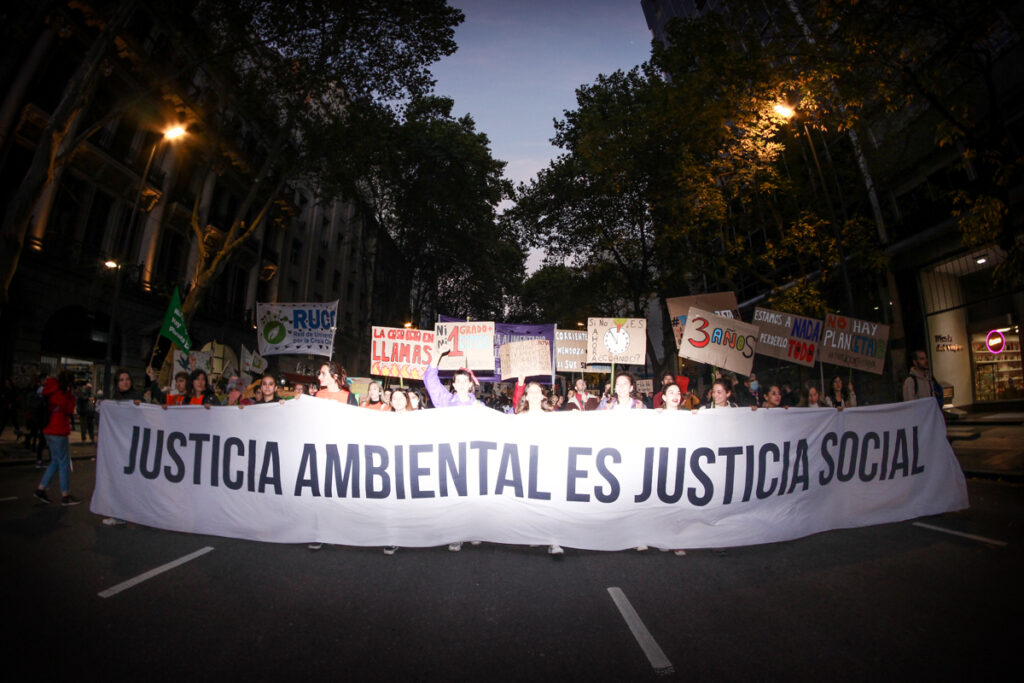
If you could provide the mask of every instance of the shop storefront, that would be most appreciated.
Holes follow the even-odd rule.
[[[986,247],[924,268],[920,271],[922,303],[926,317],[928,349],[934,376],[953,391],[952,405],[989,404],[1024,399],[1024,371],[1020,342],[1020,328],[1024,302],[1024,292],[1000,291],[993,278],[993,269],[1003,259],[998,249]]]

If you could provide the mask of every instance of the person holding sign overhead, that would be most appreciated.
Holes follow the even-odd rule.
[[[424,372],[423,381],[432,403],[436,408],[457,407],[468,407],[477,404],[476,399],[472,392],[473,386],[478,383],[471,371],[465,368],[460,368],[454,372],[452,382],[454,393],[447,391],[441,383],[438,374],[438,364],[441,358],[449,353],[450,349],[437,355],[430,363]],[[450,552],[459,552],[462,547],[462,541],[449,543],[448,548]]]
[[[451,350],[443,352],[430,362],[424,372],[423,381],[433,406],[437,408],[452,407],[468,407],[476,404],[476,399],[472,392],[473,387],[478,384],[475,377],[470,370],[463,368],[454,371],[452,382],[453,393],[446,390],[438,378],[438,363],[442,357],[448,354]]]

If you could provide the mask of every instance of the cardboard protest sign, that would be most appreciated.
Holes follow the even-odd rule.
[[[499,382],[505,379],[514,378],[514,376],[504,372],[501,364],[500,347],[507,343],[536,339],[543,339],[549,342],[550,348],[554,349],[554,341],[555,325],[551,324],[532,325],[494,322],[494,346],[495,366],[493,372],[479,371],[474,373],[479,381]],[[439,322],[462,323],[465,319],[455,318],[441,314],[437,317]],[[446,376],[447,372],[442,372],[441,377]]]
[[[679,356],[720,367],[744,375],[749,375],[752,368],[754,355],[758,337],[758,327],[735,319],[720,316],[697,308],[690,308],[687,315],[687,321],[679,351]]]
[[[726,318],[740,319],[737,297],[733,291],[726,291],[671,298],[666,300],[666,304],[676,342],[679,347],[687,319],[687,313],[692,306]]]
[[[307,354],[332,357],[337,321],[337,300],[325,303],[257,303],[257,326],[259,353],[264,356],[275,354]]]
[[[422,379],[424,371],[434,356],[434,330],[425,330],[372,326],[370,374],[408,379]]]
[[[440,370],[454,370],[464,367],[469,369],[493,371],[495,367],[494,343],[495,329],[494,322],[472,321],[474,322],[441,322],[435,323],[434,353],[441,358],[438,366]],[[450,351],[446,356],[440,357],[446,351]]]
[[[583,372],[610,373],[610,365],[605,363],[595,364],[587,362],[588,331],[582,330],[577,330],[557,329],[555,333],[556,368],[560,372]]]
[[[174,373],[182,371],[190,373],[197,369],[203,370],[209,375],[212,371],[212,351],[193,351],[185,353],[176,348],[174,350]]]
[[[524,340],[501,345],[500,349],[502,373],[505,378],[520,377],[528,377],[540,375],[551,376],[551,358],[550,345],[547,340]]]
[[[883,372],[889,333],[888,325],[830,314],[826,318],[818,356],[821,362],[846,366],[879,374]]]
[[[646,320],[631,318],[588,318],[588,335],[587,358],[588,363],[609,363],[643,365],[646,361]]]
[[[654,391],[653,379],[649,378],[639,379],[636,382],[636,388],[638,392],[645,394],[652,395]]]
[[[763,355],[788,361],[807,366],[814,366],[823,321],[768,309],[756,307],[753,322],[759,329],[757,353]]]

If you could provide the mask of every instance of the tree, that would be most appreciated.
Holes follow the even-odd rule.
[[[454,50],[453,29],[463,15],[440,0],[411,4],[396,0],[368,0],[357,4],[340,0],[317,0],[305,3],[281,3],[268,0],[200,0],[148,8],[178,30],[175,59],[185,63],[133,65],[147,71],[166,74],[165,80],[155,85],[177,90],[181,76],[191,79],[199,66],[219,80],[218,98],[204,102],[206,148],[213,164],[236,162],[248,167],[249,189],[221,240],[211,249],[198,233],[198,221],[194,221],[201,256],[183,307],[189,317],[196,312],[203,295],[231,258],[267,218],[280,190],[290,182],[307,182],[315,188],[353,187],[359,161],[349,154],[327,163],[323,139],[343,139],[356,133],[348,124],[374,120],[350,115],[352,110],[380,105],[398,109],[410,98],[428,92],[432,86],[428,65]],[[114,3],[112,15],[91,17],[101,28],[65,89],[60,103],[50,117],[25,178],[4,214],[4,302],[19,259],[33,209],[60,165],[98,126],[94,126],[73,140],[67,135],[102,75],[104,60],[149,58],[125,49],[121,34],[137,10],[135,0]],[[245,110],[247,124],[256,124],[263,151],[259,158],[242,159],[230,153],[238,120],[233,112]]]
[[[496,207],[510,192],[509,183],[501,176],[506,163],[493,159],[486,134],[477,132],[471,116],[455,118],[451,116],[452,100],[441,97],[416,98],[407,109],[403,120],[393,125],[389,144],[378,147],[380,152],[370,172],[368,185],[379,220],[408,256],[413,273],[411,307],[414,321],[428,325],[437,313],[481,319],[502,319],[524,276],[524,253],[515,236],[497,222]]]

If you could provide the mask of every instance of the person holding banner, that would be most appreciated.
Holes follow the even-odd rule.
[[[383,411],[390,411],[390,406],[382,398],[382,388],[379,382],[375,381],[370,381],[367,387],[367,399],[360,404],[361,408]]]
[[[831,393],[823,399],[826,406],[841,409],[848,407],[857,407],[857,401],[852,382],[845,386],[841,376],[838,375],[833,378],[831,390]]]
[[[806,394],[806,400],[804,404],[807,407],[813,407],[818,408],[823,407],[827,407],[822,400],[817,385],[810,383],[806,386],[805,396]]]
[[[643,402],[636,397],[636,381],[634,377],[631,373],[625,372],[620,374],[615,378],[614,393],[611,397],[603,399],[600,403],[598,408],[599,410],[626,409],[645,409]]]
[[[737,407],[736,403],[731,400],[732,394],[729,381],[725,379],[717,379],[711,387],[711,400],[709,404],[700,408],[702,410],[721,408],[733,408]]]
[[[762,407],[765,409],[778,408],[782,407],[782,393],[780,387],[774,384],[769,386],[768,390],[766,391]]]
[[[201,405],[205,406],[220,405],[216,396],[209,386],[208,374],[203,370],[198,368],[190,374],[190,382],[191,390],[183,402],[185,405]]]
[[[355,397],[345,386],[347,375],[344,368],[336,362],[332,361],[322,365],[318,374],[318,378],[321,388],[314,396],[320,398],[332,400],[351,405],[358,406]]]
[[[672,383],[665,385],[663,389],[656,398],[660,399],[660,406],[654,410],[660,412],[671,411],[680,411],[682,402],[682,393],[680,387],[673,381]]]
[[[255,396],[251,399],[245,399],[242,404],[246,405],[275,403],[274,402],[284,403],[284,399],[277,392],[277,384],[275,376],[269,372],[265,372],[262,376]]]
[[[410,392],[403,388],[396,388],[391,390],[391,398],[389,410],[393,412],[410,412],[414,410],[410,404]]]
[[[661,389],[653,396],[652,406],[655,410],[662,406],[664,393],[668,387],[676,384],[676,379],[674,373],[670,372],[663,373]]]

